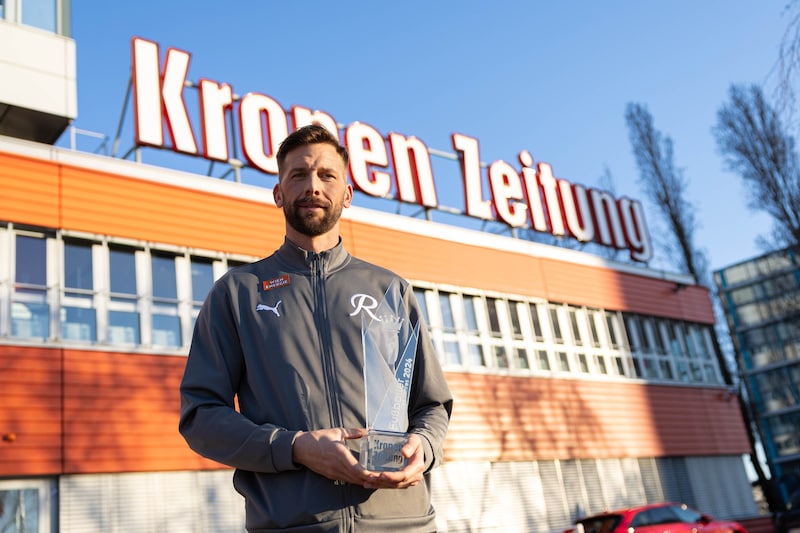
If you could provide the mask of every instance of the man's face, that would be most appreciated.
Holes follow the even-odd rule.
[[[335,228],[344,207],[349,207],[352,197],[352,186],[347,183],[346,165],[333,146],[321,143],[303,146],[293,150],[286,155],[278,183],[273,190],[274,198],[277,206],[283,209],[289,228],[306,237],[316,237],[327,234]]]

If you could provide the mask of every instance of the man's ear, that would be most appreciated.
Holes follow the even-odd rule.
[[[343,204],[344,207],[350,207],[353,195],[353,190],[352,185],[348,183],[346,186],[346,189]]]
[[[273,191],[273,198],[277,207],[281,208],[283,204],[282,194],[280,190],[280,183],[279,183],[274,186]]]

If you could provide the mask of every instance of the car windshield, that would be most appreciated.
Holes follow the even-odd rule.
[[[673,511],[679,516],[681,521],[685,523],[698,523],[702,521],[702,515],[698,512],[689,508],[683,507],[672,507]]]
[[[614,530],[621,520],[621,516],[614,514],[591,517],[579,520],[577,523],[578,527],[576,529],[577,533],[604,533],[608,533]]]
[[[654,525],[671,523],[680,521],[674,512],[672,507],[655,507],[637,513],[631,521],[630,526],[635,528]]]

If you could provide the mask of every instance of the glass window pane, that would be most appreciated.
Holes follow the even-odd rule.
[[[440,292],[439,297],[440,307],[443,327],[447,330],[453,331],[455,327],[450,299],[450,293]]]
[[[532,303],[530,306],[530,313],[535,339],[539,341],[543,340],[543,335],[538,313],[538,308],[537,304]]]
[[[468,344],[469,358],[471,366],[477,366],[481,367],[485,366],[485,361],[482,346],[477,344]]]
[[[522,332],[521,323],[519,318],[518,307],[518,303],[513,301],[508,301],[512,330],[512,332],[515,338],[522,338]]]
[[[110,249],[110,288],[113,293],[128,294],[137,295],[136,282],[135,257],[133,250],[117,249]]]
[[[445,340],[443,344],[444,345],[445,359],[445,364],[452,365],[461,365],[461,356],[459,348],[458,343],[454,341],[449,341]]]
[[[579,371],[585,373],[589,373],[589,369],[588,360],[586,355],[582,353],[577,353],[575,356],[579,367]]]
[[[487,298],[487,307],[490,329],[494,336],[499,336],[501,331],[498,316],[498,312],[497,305],[498,301],[494,298]]]
[[[495,361],[497,368],[508,368],[509,366],[508,357],[504,348],[500,346],[494,346]]]
[[[213,284],[213,264],[209,261],[202,261],[192,257],[191,264],[192,299],[196,302],[201,302],[205,299]],[[414,293],[418,300],[422,299],[419,306],[423,307],[423,318],[427,324],[427,310],[424,306],[424,299],[420,294],[421,290],[415,289]]]
[[[550,364],[547,351],[543,350],[536,350],[537,362],[537,367],[541,370],[550,370]]]
[[[64,276],[65,288],[74,289],[93,290],[93,276],[92,249],[90,244],[66,242],[64,246]]]
[[[601,343],[597,326],[597,321],[599,318],[599,313],[596,311],[590,311],[588,317],[589,324],[589,328],[591,339],[592,345],[595,347],[599,347]]]
[[[554,338],[555,342],[563,343],[563,338],[561,330],[561,326],[559,320],[557,309],[556,307],[550,307],[549,312],[550,320]]]
[[[21,338],[38,338],[45,339],[49,338],[49,305],[46,303],[39,303],[31,301],[13,301],[11,311],[11,336]],[[44,300],[43,294],[41,300]]]
[[[136,312],[114,311],[109,311],[108,317],[109,323],[109,342],[116,344],[140,344],[139,314]]]
[[[578,322],[577,311],[573,308],[569,308],[569,316],[570,326],[574,343],[579,346],[583,345],[583,340],[581,335],[580,328]]]
[[[173,299],[177,299],[177,283],[175,263],[175,258],[171,256],[152,255],[152,271],[153,297],[158,298]]]
[[[55,33],[57,31],[56,20],[56,0],[24,0],[20,5],[23,24],[29,25]]]
[[[157,346],[174,347],[180,347],[181,343],[180,320],[178,316],[168,315],[154,314],[152,318],[153,329],[152,333],[153,339],[153,345]]]
[[[612,347],[617,348],[619,347],[619,341],[618,341],[616,325],[617,324],[616,315],[606,314],[606,320],[608,329],[610,344],[611,342]]]
[[[34,532],[39,531],[40,527],[39,521],[41,509],[41,504],[39,498],[39,490],[32,488],[25,488],[21,489],[0,490],[0,531],[19,532],[29,531]]]
[[[608,372],[604,356],[598,355],[594,356],[595,365],[599,373],[603,374],[607,374]]]
[[[414,288],[413,291],[416,299],[419,305],[422,316],[426,324],[431,325],[428,317],[427,303],[425,297],[425,293],[426,291],[420,288]],[[194,262],[193,265],[193,298],[195,301],[199,301],[195,292],[194,271]],[[202,297],[205,298],[205,295]]]
[[[527,353],[526,349],[522,348],[516,348],[516,363],[518,368],[523,369],[528,369],[529,367]]]
[[[62,306],[61,311],[61,332],[62,338],[67,340],[92,341],[96,341],[96,319],[95,310],[91,308],[83,308]]]
[[[466,325],[468,332],[472,333],[476,333],[479,331],[478,328],[475,309],[475,297],[465,295],[463,298],[465,314],[465,319]]]
[[[26,236],[22,235],[16,235],[16,283],[21,284],[38,285],[44,287],[47,285],[46,276],[46,239]]]
[[[569,363],[568,354],[565,352],[557,352],[557,359],[559,367],[559,370],[566,372],[570,372],[570,367]]]

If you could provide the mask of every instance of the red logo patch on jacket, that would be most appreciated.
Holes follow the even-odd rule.
[[[262,281],[262,290],[266,292],[273,289],[285,286],[290,284],[290,278],[288,273],[277,278]]]

